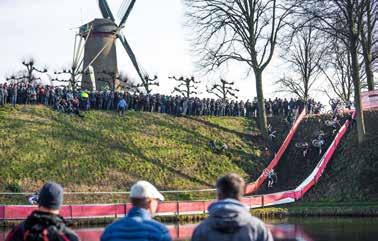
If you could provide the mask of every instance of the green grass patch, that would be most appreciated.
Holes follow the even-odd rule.
[[[155,184],[160,190],[174,190],[212,188],[217,178],[225,173],[234,172],[239,174],[247,180],[254,180],[265,167],[270,158],[254,121],[236,117],[205,117],[179,118],[163,114],[130,111],[123,117],[118,117],[115,112],[93,111],[87,112],[84,118],[62,114],[42,106],[19,106],[15,109],[8,106],[0,110],[0,192],[35,192],[44,182],[52,180],[63,184],[67,191],[128,191],[132,183],[141,179],[147,180]],[[208,144],[211,139],[228,144],[229,150],[222,154],[216,154],[211,151]],[[181,194],[179,198],[193,198],[193,194]],[[107,196],[104,201],[109,201],[112,197]]]

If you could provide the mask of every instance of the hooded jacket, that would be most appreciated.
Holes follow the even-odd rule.
[[[268,241],[273,241],[272,235],[261,220],[250,215],[248,208],[239,201],[232,199],[225,199],[214,203],[209,208],[209,217],[201,223],[195,230],[192,237],[192,241]]]

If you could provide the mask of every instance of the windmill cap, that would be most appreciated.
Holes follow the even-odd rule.
[[[162,201],[164,201],[164,196],[157,190],[155,186],[150,183],[146,181],[138,181],[138,182],[134,184],[131,188],[130,194],[130,198],[147,198],[156,199]]]

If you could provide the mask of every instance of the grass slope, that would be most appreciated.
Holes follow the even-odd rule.
[[[119,117],[113,112],[90,111],[83,118],[61,114],[42,106],[20,106],[15,109],[8,107],[0,109],[0,191],[36,191],[45,181],[52,180],[62,183],[68,191],[126,191],[135,180],[144,179],[156,184],[161,189],[195,189],[212,187],[217,177],[225,173],[237,172],[248,180],[253,180],[265,167],[266,163],[270,158],[270,153],[264,151],[265,146],[257,130],[254,122],[244,118],[228,117],[205,117],[179,118],[162,114],[137,112],[128,112],[125,117]],[[229,151],[222,155],[211,152],[208,146],[209,140],[215,140],[229,144]]]

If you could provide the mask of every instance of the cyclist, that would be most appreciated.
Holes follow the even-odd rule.
[[[275,144],[276,132],[272,127],[270,123],[268,126],[268,134],[269,144],[271,149],[275,154],[277,151],[277,149]]]
[[[34,193],[34,194],[29,197],[28,196],[28,201],[30,205],[34,205],[38,204],[39,197],[39,193],[38,191]]]
[[[336,111],[338,106],[339,106],[340,102],[340,100],[338,99],[331,99],[330,102],[329,102],[333,113],[334,112]]]
[[[300,149],[302,149],[302,153],[303,157],[306,157],[309,150],[309,146],[307,142],[299,142],[301,143],[296,143],[295,146]]]
[[[274,130],[273,129],[270,123],[268,126],[268,128],[269,140],[273,142],[275,140],[276,136],[275,133],[276,135],[276,131]]]
[[[278,177],[277,178],[277,173],[273,170],[275,169],[271,169],[268,174],[267,179],[268,177],[268,188],[272,188],[274,183],[277,183]]]
[[[312,141],[313,146],[319,149],[319,155],[323,154],[322,153],[322,149],[325,143],[324,137],[324,133],[322,131],[317,137],[317,138]]]

